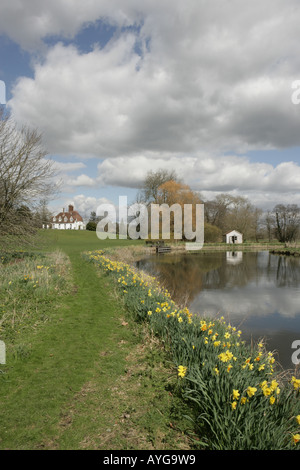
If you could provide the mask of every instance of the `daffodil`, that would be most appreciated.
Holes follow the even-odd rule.
[[[271,394],[271,389],[269,387],[265,386],[262,388],[262,389],[264,396],[270,396]]]
[[[227,351],[222,353],[218,355],[218,358],[223,362],[227,362],[233,358],[233,353],[232,355],[231,351],[227,350]]]
[[[291,382],[293,385],[295,390],[299,390],[300,386],[300,379],[296,379],[293,375]]]
[[[256,393],[257,389],[258,388],[254,387],[249,386],[247,389],[247,393],[249,397],[255,396],[253,395]]]
[[[180,365],[178,367],[178,376],[183,378],[186,375],[187,367]]]
[[[300,440],[300,434],[296,434],[292,436],[293,442],[295,444],[297,444]]]

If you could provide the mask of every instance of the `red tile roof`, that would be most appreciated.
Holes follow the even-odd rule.
[[[68,212],[64,211],[64,210],[52,218],[53,222],[72,223],[76,221],[80,221],[83,222],[83,220],[79,213],[76,211],[74,211],[74,209],[72,205],[69,205]]]

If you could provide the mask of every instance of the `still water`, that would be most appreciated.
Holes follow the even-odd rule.
[[[150,256],[138,262],[138,267],[149,273],[156,276],[169,291],[173,299],[180,304],[187,305],[192,312],[198,313],[202,316],[217,317],[224,316],[227,322],[241,329],[243,338],[247,341],[265,339],[268,351],[276,351],[276,358],[285,369],[295,368],[292,358],[292,354],[300,359],[300,347],[292,348],[293,341],[300,340],[300,258],[269,254],[268,250],[259,252],[205,252],[159,255]]]

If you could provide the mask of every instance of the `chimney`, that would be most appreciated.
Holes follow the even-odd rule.
[[[69,212],[73,212],[74,208],[73,205],[69,205]]]

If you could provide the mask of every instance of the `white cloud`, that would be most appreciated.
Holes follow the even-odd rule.
[[[57,170],[57,171],[64,172],[69,172],[78,170],[86,167],[86,164],[82,162],[61,162],[53,161],[54,165]]]
[[[272,200],[294,198],[299,201],[298,191],[300,182],[299,165],[289,162],[275,166],[270,163],[250,163],[246,156],[248,149],[279,149],[300,145],[300,106],[291,104],[292,84],[299,77],[300,62],[298,39],[300,6],[297,0],[254,0],[250,2],[215,0],[187,0],[183,3],[178,0],[119,0],[57,1],[29,0],[25,3],[18,0],[3,0],[0,7],[0,30],[26,48],[38,47],[50,35],[71,39],[88,24],[116,25],[120,29],[103,48],[96,44],[88,53],[80,52],[75,46],[59,43],[50,47],[45,43],[34,63],[34,78],[20,77],[13,90],[9,105],[18,121],[29,123],[42,131],[47,147],[52,154],[79,156],[81,160],[92,157],[101,159],[98,176],[89,176],[87,171],[64,178],[69,192],[80,186],[94,188],[109,185],[139,187],[148,169],[163,168],[175,169],[185,182],[207,195],[219,192],[236,192],[250,196],[252,201],[271,204]],[[84,168],[82,162],[76,167],[61,167],[63,173]],[[135,26],[123,31],[122,26]],[[221,158],[225,151],[231,155]]]
[[[297,191],[300,185],[300,166],[294,162],[285,162],[276,166],[266,163],[251,163],[247,157],[230,156],[222,157],[213,157],[203,154],[186,157],[180,155],[167,158],[159,157],[155,158],[142,156],[113,158],[105,160],[98,165],[98,182],[103,185],[127,186],[136,188],[141,186],[148,171],[162,168],[175,170],[178,176],[196,189],[209,191],[244,190],[250,190],[254,187],[266,191],[272,191],[275,187],[276,191],[286,192]]]
[[[208,154],[202,153],[198,155],[184,157],[180,155],[176,156],[156,155],[128,157],[122,157],[107,159],[98,165],[98,175],[97,180],[100,185],[123,186],[135,188],[141,187],[147,172],[151,170],[155,171],[162,168],[175,170],[178,176],[195,190],[199,191],[205,200],[213,199],[220,192],[245,195],[254,205],[264,208],[273,208],[276,203],[295,203],[300,205],[300,166],[294,162],[285,162],[275,166],[269,163],[251,163],[247,157],[230,156],[224,157],[213,157]]]
[[[87,175],[83,174],[82,174],[74,178],[68,178],[65,182],[64,184],[68,187],[68,186],[75,187],[83,186],[86,187],[92,187],[96,185],[96,181],[92,178]]]
[[[97,211],[97,207],[101,205],[102,204],[113,204],[113,202],[104,197],[96,198],[98,197],[88,196],[88,197],[83,194],[79,194],[79,195],[74,196],[72,200],[69,203],[74,205],[74,209],[78,211],[84,218],[89,218],[91,212],[95,212]]]
[[[257,148],[278,148],[300,144],[299,127],[300,111],[291,101],[291,85],[299,72],[299,61],[297,35],[299,8],[298,2],[282,0],[260,2],[256,0],[243,6],[236,0],[229,2],[217,0],[210,2],[188,0],[184,5],[178,0],[164,3],[154,1],[141,3],[133,0],[125,2],[115,1],[89,2],[80,4],[70,1],[67,20],[65,9],[56,2],[41,12],[58,20],[55,28],[50,20],[43,23],[46,31],[56,28],[58,33],[65,24],[65,35],[74,33],[86,22],[101,18],[109,23],[130,25],[139,22],[141,28],[118,34],[102,49],[95,47],[90,53],[80,53],[75,47],[57,44],[46,52],[44,59],[36,62],[34,79],[20,78],[13,92],[13,97],[9,104],[18,120],[24,120],[42,129],[51,152],[96,155],[101,158],[147,152],[193,152],[203,149],[218,151],[230,150],[240,152]],[[31,2],[27,15],[40,11],[36,2]],[[86,7],[86,11],[80,22],[80,14]],[[139,55],[136,46],[143,50]]]
[[[24,49],[34,49],[42,46],[42,40],[51,35],[60,35],[67,38],[72,38],[80,31],[82,27],[112,13],[113,9],[109,6],[109,2],[101,0],[86,0],[82,3],[75,0],[62,1],[58,0],[26,0],[26,2],[19,0],[2,0],[0,8],[0,33],[5,33],[13,40],[21,45]],[[120,24],[128,24],[129,19],[118,9],[114,21]]]

